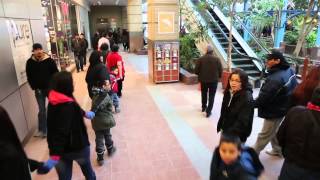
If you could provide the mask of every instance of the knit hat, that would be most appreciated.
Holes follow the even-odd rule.
[[[207,46],[207,53],[212,53],[213,52],[213,48],[209,43]]]
[[[43,50],[41,49],[43,49],[41,44],[37,43],[35,43],[34,45],[33,43],[32,50],[33,51],[39,49]]]
[[[320,86],[317,86],[313,92],[311,100],[311,103],[317,106],[320,106]]]

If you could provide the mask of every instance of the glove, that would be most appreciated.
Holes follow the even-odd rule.
[[[95,117],[95,113],[91,111],[89,111],[85,113],[85,117],[88,119],[93,119]]]
[[[46,161],[43,165],[38,168],[37,173],[40,174],[47,174],[54,166],[58,164],[60,158],[59,156],[57,157],[50,157],[49,160]]]

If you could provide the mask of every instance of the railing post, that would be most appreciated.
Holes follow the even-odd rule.
[[[306,77],[308,69],[309,63],[309,58],[307,57],[305,57],[303,66],[302,77],[303,82],[304,81]]]
[[[276,32],[274,44],[274,48],[279,49],[280,47],[280,43],[283,42],[284,37],[285,33],[285,25],[287,14],[286,9],[287,11],[288,1],[289,0],[283,0],[283,4],[284,4],[281,14],[280,21],[280,27],[276,27]]]

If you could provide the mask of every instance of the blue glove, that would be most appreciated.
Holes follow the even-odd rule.
[[[48,158],[50,159],[46,161],[42,166],[38,168],[37,173],[40,174],[46,174],[57,164],[58,164],[59,161],[58,160],[54,160],[50,158]]]
[[[95,117],[95,113],[91,111],[89,111],[85,113],[85,117],[88,119],[93,119]]]

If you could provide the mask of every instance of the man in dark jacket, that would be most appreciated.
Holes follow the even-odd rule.
[[[83,56],[84,62],[84,66],[86,66],[87,59],[87,55],[88,43],[87,39],[85,39],[84,33],[81,33],[80,36],[80,38],[83,42],[84,47],[82,48],[81,55]]]
[[[50,81],[52,77],[58,70],[55,62],[45,53],[43,51],[41,44],[35,43],[33,46],[33,54],[27,62],[26,65],[26,71],[28,82],[31,87],[35,92],[35,96],[39,107],[38,120],[38,132],[35,136],[41,137],[45,137],[47,133],[47,128],[46,105],[46,99],[48,92],[49,81]]]
[[[222,66],[220,61],[219,58],[213,55],[213,49],[211,45],[208,45],[207,49],[207,53],[198,60],[195,68],[195,72],[198,76],[198,78],[201,84],[202,107],[202,112],[206,112],[206,117],[210,117],[214,102],[214,99],[217,87],[218,82],[221,77],[222,71]],[[208,93],[209,91],[209,102],[207,102]]]
[[[73,53],[74,51],[74,55],[77,71],[77,72],[82,71],[84,71],[83,67],[84,61],[84,57],[83,53],[85,50],[85,44],[84,40],[80,39],[79,35],[77,34],[75,34],[75,38],[72,41],[72,45],[71,43],[72,49]]]
[[[280,175],[279,180],[296,179],[309,179],[307,180],[316,179],[320,179],[320,145],[319,141],[320,137],[320,86],[318,86],[313,93],[311,100],[312,101],[308,103],[307,107],[303,106],[298,106],[291,108],[280,127],[277,136],[280,145],[281,145],[283,154],[285,159]]]
[[[284,57],[281,52],[274,50],[268,55],[266,65],[268,69],[268,73],[265,82],[262,86],[257,99],[256,98],[254,107],[258,108],[258,117],[264,118],[264,122],[262,130],[259,134],[256,142],[254,148],[258,154],[264,149],[267,144],[271,141],[272,149],[273,150],[265,152],[270,155],[281,156],[281,149],[275,136],[278,128],[280,124],[287,112],[289,108],[289,98],[297,84],[296,76],[294,72],[286,61]]]

